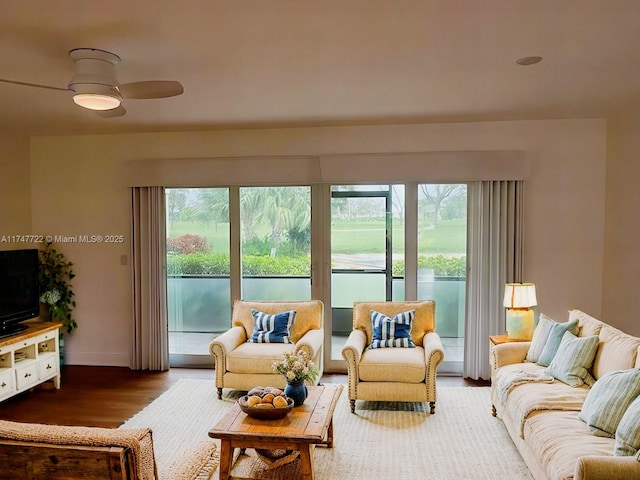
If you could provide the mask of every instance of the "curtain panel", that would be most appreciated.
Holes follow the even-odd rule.
[[[481,181],[468,183],[468,196],[467,287],[463,376],[474,379],[490,379],[489,348],[489,336],[505,333],[505,312],[502,302],[504,294],[505,282],[521,282],[523,273],[523,229],[524,181]]]
[[[165,187],[133,187],[132,192],[132,230],[133,300],[133,321],[131,333],[130,368],[137,370],[169,370],[166,262]]]

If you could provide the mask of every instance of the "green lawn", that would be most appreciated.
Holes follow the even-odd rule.
[[[332,252],[337,253],[384,253],[385,243],[385,227],[383,221],[375,222],[359,222],[337,221],[332,223]],[[436,228],[424,229],[419,230],[419,254],[457,254],[464,255],[466,251],[466,220],[455,220],[449,221],[441,220]],[[217,225],[192,222],[176,222],[171,226],[170,237],[175,237],[189,233],[205,236],[213,252],[220,253],[228,253],[229,245],[229,224],[223,223]],[[393,228],[393,249],[396,253],[404,251],[404,234],[402,225],[398,221]],[[265,231],[263,235],[269,233]]]

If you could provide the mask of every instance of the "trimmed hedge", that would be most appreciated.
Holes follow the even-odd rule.
[[[228,254],[216,253],[191,253],[189,254],[168,254],[167,270],[169,274],[181,275],[230,275],[230,262]],[[290,257],[273,257],[267,256],[245,255],[243,259],[243,270],[245,275],[258,276],[280,275],[285,276],[310,276],[310,256]],[[466,277],[466,257],[446,257],[442,255],[428,257],[422,256],[418,258],[418,268],[423,269],[432,269],[435,276],[443,277]],[[393,265],[393,276],[402,276],[404,272],[404,261],[396,261]]]

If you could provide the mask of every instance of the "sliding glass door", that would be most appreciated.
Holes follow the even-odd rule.
[[[461,373],[464,336],[466,254],[466,185],[413,184],[286,186],[167,189],[167,266],[170,354],[172,365],[212,365],[207,347],[212,339],[230,327],[233,300],[300,300],[316,298],[325,301],[325,371],[346,371],[340,350],[351,330],[353,302],[430,299],[436,300],[436,325],[445,347],[445,363],[441,372]]]

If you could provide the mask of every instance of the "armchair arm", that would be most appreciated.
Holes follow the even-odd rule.
[[[438,334],[434,332],[429,332],[424,335],[423,340],[423,346],[425,354],[425,361],[428,368],[429,369],[433,368],[435,370],[444,360],[444,354],[442,342]]]
[[[314,359],[319,351],[322,349],[324,337],[324,329],[310,329],[302,336],[294,346],[293,352],[297,354],[301,351],[303,351],[307,354],[309,359]]]
[[[512,343],[505,343],[494,346],[493,355],[494,368],[498,368],[506,365],[520,363],[524,363],[531,342],[514,342]]]
[[[210,343],[209,350],[214,359],[214,363],[216,383],[216,387],[222,388],[223,384],[223,377],[226,370],[226,358],[227,354],[236,348],[247,340],[245,328],[239,326],[235,326],[230,329],[215,339]]]
[[[358,365],[363,352],[367,344],[367,339],[366,334],[363,330],[356,329],[351,332],[342,350],[342,357],[347,361],[348,375],[348,386],[349,390],[348,394],[350,399],[353,399],[357,398],[357,383],[359,378]]]
[[[427,390],[427,398],[431,405],[431,413],[434,413],[436,397],[436,384],[437,368],[444,360],[444,352],[441,340],[439,336],[436,332],[427,332],[423,338],[423,345],[425,357],[426,371],[425,383]]]
[[[588,455],[577,458],[574,476],[574,480],[624,480],[634,478],[640,478],[640,461],[635,456],[602,456]]]

